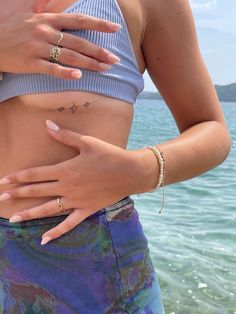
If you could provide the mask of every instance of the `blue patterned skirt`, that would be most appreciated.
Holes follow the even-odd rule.
[[[102,209],[89,217],[69,232],[43,246],[40,243],[42,234],[65,219],[65,215],[34,220],[11,224],[8,219],[0,218],[0,313],[7,314],[32,314],[36,313],[45,314],[105,314],[132,313],[163,314],[164,312],[157,275],[154,269],[149,253],[148,244],[132,198],[129,196],[112,205]]]

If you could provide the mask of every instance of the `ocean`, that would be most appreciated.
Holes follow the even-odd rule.
[[[179,183],[170,185],[165,187],[165,204],[163,214],[158,214],[161,205],[162,195],[161,190],[154,193],[145,193],[141,195],[132,195],[142,223],[144,231],[149,242],[150,253],[158,275],[166,314],[236,314],[236,127],[236,103],[222,103],[222,107],[231,133],[233,143],[231,151],[226,161],[219,166],[198,177]],[[140,100],[134,105],[135,116],[127,149],[136,149],[149,145],[154,145],[174,137],[179,134],[173,118],[164,102],[157,100]]]

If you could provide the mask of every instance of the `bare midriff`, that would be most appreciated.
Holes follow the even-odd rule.
[[[52,138],[47,131],[45,121],[49,119],[55,122],[62,128],[66,128],[78,133],[95,137],[122,148],[126,148],[133,118],[133,106],[123,101],[92,93],[79,92],[46,93],[20,96],[8,100],[0,104],[0,177],[19,170],[35,167],[55,164],[72,158],[78,155],[79,151],[67,145],[61,143]],[[0,217],[9,218],[15,213],[21,210],[30,208],[37,206],[55,198],[55,196],[50,197],[16,198],[0,202]],[[14,184],[0,186],[0,194],[22,184]]]

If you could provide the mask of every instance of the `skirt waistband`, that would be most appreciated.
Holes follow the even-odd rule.
[[[9,219],[1,217],[0,218],[0,226],[5,226],[10,228],[13,227],[15,228],[20,227],[28,227],[40,225],[49,225],[53,223],[58,223],[64,220],[67,215],[68,217],[68,213],[64,215],[54,216],[34,219],[17,223],[11,223],[10,224]],[[107,212],[119,210],[127,205],[134,204],[134,200],[129,196],[127,196],[115,203],[103,208],[100,210],[91,215],[92,216],[98,216],[102,214]]]
[[[108,211],[119,209],[124,206],[131,203],[132,201],[133,203],[133,199],[129,196],[127,196],[117,202],[102,209],[103,212],[110,212]]]

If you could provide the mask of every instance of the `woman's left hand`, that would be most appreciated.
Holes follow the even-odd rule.
[[[21,170],[5,176],[0,180],[0,184],[9,184],[26,183],[11,190],[6,191],[3,193],[9,193],[11,198],[39,197],[54,196],[55,198],[41,205],[18,212],[11,217],[10,222],[22,221],[51,216],[58,213],[58,206],[56,201],[56,196],[61,196],[61,201],[65,210],[71,208],[71,213],[59,224],[42,235],[43,240],[42,244],[59,237],[72,229],[89,216],[103,208],[110,205],[127,196],[132,194],[139,193],[140,184],[137,180],[142,162],[136,150],[126,150],[94,137],[79,134],[67,129],[60,129],[55,125],[55,130],[48,128],[54,124],[50,121],[47,130],[54,139],[78,150],[78,155],[71,159],[49,166],[44,166]]]

